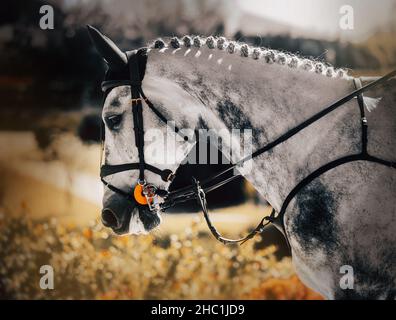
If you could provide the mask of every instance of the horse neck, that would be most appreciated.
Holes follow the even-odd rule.
[[[190,127],[222,129],[252,129],[252,146],[253,152],[324,108],[333,101],[349,92],[352,88],[351,81],[287,66],[276,63],[270,64],[261,59],[255,60],[250,57],[242,57],[238,53],[230,54],[223,50],[203,48],[187,48],[159,50],[152,50],[149,55],[147,78],[159,78],[171,82],[196,99],[201,108],[190,108],[181,101],[174,107],[163,106],[171,119],[177,119]],[[299,134],[265,154],[254,160],[253,170],[241,172],[275,208],[279,209],[289,190],[315,168],[329,161],[329,153],[336,157],[349,153],[359,144],[359,122],[351,122],[348,113],[357,114],[357,108],[343,107],[322,119]],[[223,148],[232,149],[225,139]],[[250,149],[242,144],[240,149]]]

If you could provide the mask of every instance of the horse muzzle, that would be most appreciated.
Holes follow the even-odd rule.
[[[117,235],[132,234],[141,234],[146,233],[158,226],[161,221],[159,214],[159,210],[154,209],[154,200],[148,197],[147,201],[151,201],[151,208],[148,204],[140,203],[132,196],[128,199],[116,193],[109,191],[112,193],[104,201],[101,217],[103,225],[112,229]],[[146,196],[140,194],[143,198],[138,198],[142,203]]]

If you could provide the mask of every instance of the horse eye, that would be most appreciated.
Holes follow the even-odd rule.
[[[122,119],[122,115],[114,115],[107,117],[105,120],[108,127],[112,130],[118,129],[120,125]]]

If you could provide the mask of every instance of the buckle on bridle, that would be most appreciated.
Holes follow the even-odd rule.
[[[131,99],[132,105],[135,103],[146,101],[147,101],[147,98],[143,98],[139,97],[140,98],[133,98]]]
[[[147,201],[147,204],[151,212],[152,211],[157,210],[159,206],[159,203],[156,202],[157,198],[157,187],[152,184],[145,184],[143,187],[142,193],[145,197]]]
[[[166,181],[171,182],[174,180],[175,176],[176,175],[172,172],[170,172],[166,179]]]
[[[142,185],[142,181],[138,181],[138,185],[137,183],[134,190],[134,198],[138,204],[142,205],[146,205],[149,207],[150,211],[158,210],[160,206],[160,204],[158,200],[159,195],[157,191],[158,191],[158,188],[152,184],[148,184],[144,182]]]
[[[142,192],[144,196],[150,199],[155,197],[156,196],[156,192],[157,188],[154,185],[150,184],[146,184],[143,186],[143,190]]]

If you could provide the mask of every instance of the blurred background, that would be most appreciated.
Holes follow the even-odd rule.
[[[315,299],[320,297],[302,285],[293,273],[287,246],[276,230],[270,229],[256,240],[241,247],[223,247],[211,238],[193,202],[166,214],[162,227],[152,236],[116,238],[98,223],[103,189],[99,180],[99,119],[102,97],[99,85],[106,67],[91,44],[85,26],[91,24],[98,28],[124,50],[145,46],[149,41],[162,36],[182,36],[186,34],[220,35],[257,46],[292,52],[350,69],[352,75],[380,75],[396,66],[396,0],[350,0],[354,15],[354,29],[342,30],[339,25],[343,0],[243,0],[117,0],[69,0],[39,1],[6,0],[2,2],[0,19],[0,298],[121,298],[188,298]],[[208,196],[216,226],[231,237],[249,231],[270,208],[245,180],[241,179]],[[189,183],[192,173],[201,178],[223,169],[225,165],[187,165],[181,167],[173,187]],[[39,266],[50,263],[55,269],[55,290],[45,291],[38,288]],[[40,7],[49,3],[55,10],[54,30],[43,30],[39,28]]]

